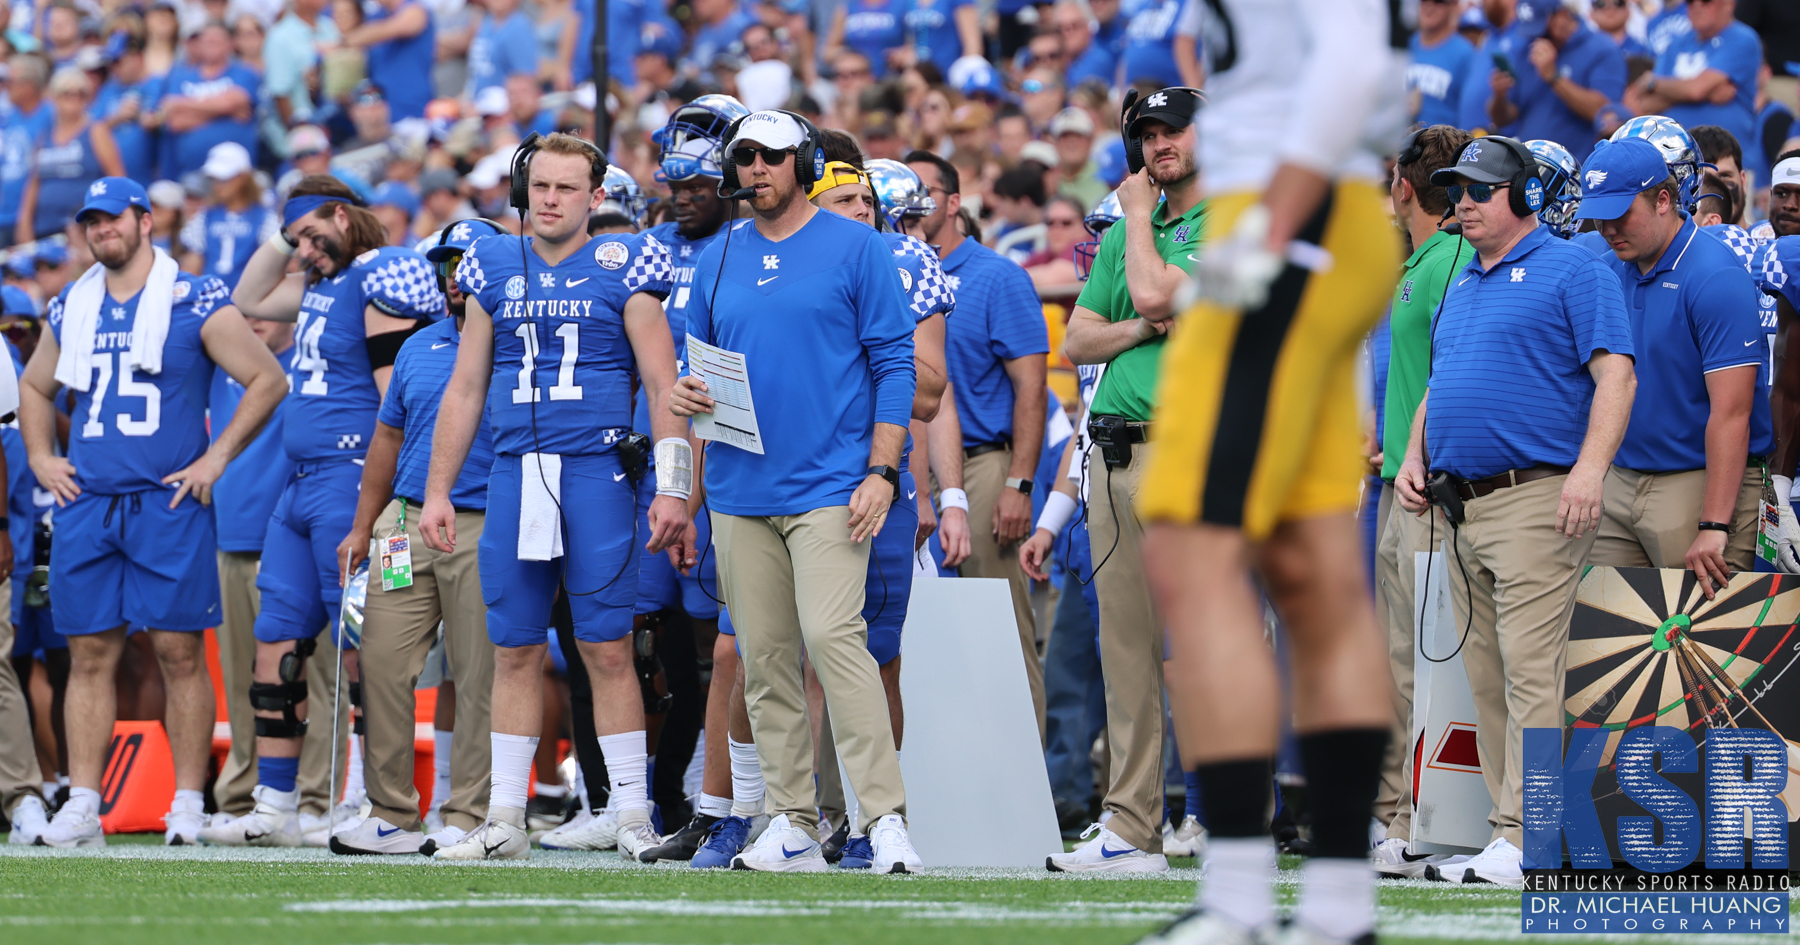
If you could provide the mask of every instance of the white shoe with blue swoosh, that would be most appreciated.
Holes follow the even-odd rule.
[[[332,852],[341,855],[417,855],[424,840],[422,831],[402,829],[377,816],[369,816],[351,829],[329,837],[329,847]]]
[[[1093,835],[1092,839],[1070,852],[1046,857],[1046,868],[1053,872],[1166,872],[1169,868],[1165,855],[1161,853],[1148,853],[1133,846],[1102,825],[1095,824],[1082,834],[1084,840]]]
[[[793,825],[785,813],[774,817],[754,845],[732,859],[732,869],[774,872],[822,872],[826,870],[826,863],[819,843],[803,830]]]

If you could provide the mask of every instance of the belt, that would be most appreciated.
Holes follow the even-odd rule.
[[[1570,467],[1547,465],[1539,465],[1531,467],[1511,470],[1485,479],[1459,481],[1455,486],[1458,495],[1465,501],[1487,496],[1497,490],[1569,473]]]
[[[1090,417],[1088,425],[1090,438],[1096,442],[1108,442],[1111,436],[1105,441],[1096,433],[1096,429],[1103,430],[1107,427],[1105,421],[1109,419],[1123,420],[1123,427],[1126,443],[1146,443],[1150,436],[1150,423],[1129,420],[1111,415],[1094,415]]]
[[[1012,445],[1010,438],[1006,438],[964,448],[964,459],[970,459],[990,453],[1010,449]]]

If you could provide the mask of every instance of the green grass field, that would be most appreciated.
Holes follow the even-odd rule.
[[[0,942],[159,945],[278,943],[282,945],[375,945],[379,943],[670,943],[674,945],[739,945],[1037,943],[1129,943],[1190,902],[1198,874],[1188,859],[1165,879],[1075,878],[1034,870],[930,870],[913,878],[844,873],[802,876],[692,870],[680,864],[632,868],[614,854],[534,853],[524,862],[451,866],[413,858],[347,860],[322,851],[166,849],[152,836],[116,838],[109,849],[66,852],[0,845]],[[1382,884],[1381,932],[1386,943],[1519,941],[1518,892],[1407,881]],[[1283,860],[1282,900],[1290,903],[1298,879],[1297,861]],[[1708,944],[1769,941],[1763,936],[1706,936]],[[1611,943],[1674,941],[1669,937],[1594,939]]]

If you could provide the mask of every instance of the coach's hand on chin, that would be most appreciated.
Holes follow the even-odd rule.
[[[684,376],[679,378],[672,391],[670,404],[671,410],[677,416],[688,417],[712,412],[715,401],[704,393],[708,388],[704,381],[692,376]]]

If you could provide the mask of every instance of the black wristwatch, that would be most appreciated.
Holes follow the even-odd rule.
[[[1023,495],[1029,497],[1034,487],[1034,482],[1029,479],[1025,479],[1009,477],[1005,482],[1006,487],[1017,489]]]
[[[5,515],[0,515],[0,531],[5,531],[9,529],[10,525],[9,517]]]
[[[1706,521],[1700,521],[1698,524],[1698,530],[1711,530],[1729,533],[1731,529],[1729,523]]]
[[[867,475],[881,476],[893,489],[896,497],[899,493],[899,471],[896,467],[887,465],[874,465],[867,468]]]

